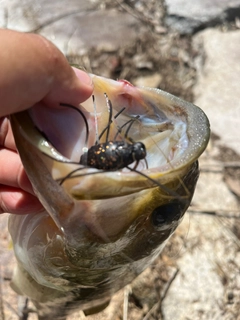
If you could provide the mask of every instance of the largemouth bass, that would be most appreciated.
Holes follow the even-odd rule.
[[[16,144],[24,166],[36,194],[45,209],[42,213],[27,215],[11,215],[9,219],[9,228],[18,264],[13,277],[12,286],[17,293],[30,297],[38,310],[39,319],[65,319],[71,312],[81,309],[87,314],[97,312],[105,307],[114,293],[129,283],[155,260],[180,222],[191,201],[199,173],[197,160],[206,147],[209,139],[209,122],[203,111],[194,105],[158,89],[138,88],[123,80],[115,81],[92,75],[94,86],[94,100],[90,99],[76,107],[64,105],[54,110],[40,104],[26,111],[11,116],[11,122]],[[100,164],[99,152],[99,144],[109,142],[118,146],[121,141],[128,143],[129,148],[136,142],[141,142],[145,147],[146,157],[136,162],[132,152],[133,163],[126,166],[124,160],[120,168],[111,168],[112,162],[101,153],[102,159],[110,165],[102,170],[89,163],[93,160],[88,152],[93,147],[95,159]],[[86,155],[91,158],[87,165],[80,163]],[[110,156],[116,152],[110,149]]]

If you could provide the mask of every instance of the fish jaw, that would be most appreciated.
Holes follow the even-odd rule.
[[[198,176],[197,160],[207,144],[209,137],[209,123],[203,112],[195,106],[161,91],[157,89],[137,88],[124,81],[117,82],[92,75],[94,84],[95,110],[92,100],[88,100],[79,107],[84,114],[91,130],[87,142],[88,149],[94,144],[96,136],[95,119],[98,119],[98,134],[108,125],[108,110],[104,93],[106,93],[113,105],[115,115],[125,106],[125,110],[112,122],[110,134],[110,139],[116,135],[118,128],[131,118],[135,119],[129,134],[135,141],[141,141],[146,145],[148,169],[144,163],[140,163],[138,169],[144,175],[128,170],[100,172],[93,168],[83,167],[76,163],[83,152],[86,130],[83,119],[79,115],[67,109],[60,108],[54,112],[41,105],[34,106],[31,110],[11,116],[11,122],[16,144],[24,166],[37,196],[46,210],[39,215],[21,216],[11,215],[9,222],[9,228],[20,270],[14,281],[15,290],[30,297],[34,300],[44,304],[66,296],[66,302],[70,302],[74,290],[81,289],[76,303],[83,309],[99,305],[101,300],[109,299],[113,293],[131,281],[140,273],[157,257],[167,240],[177,227],[181,220],[191,201]],[[62,122],[62,117],[70,119],[72,124],[64,130],[57,124]],[[68,179],[61,179],[80,166],[80,172]],[[58,135],[51,131],[51,127],[58,127]],[[34,284],[30,289],[24,284],[30,282]],[[125,134],[121,132],[119,139],[125,139]],[[39,285],[45,294],[39,295]],[[52,125],[44,126],[49,120]]]

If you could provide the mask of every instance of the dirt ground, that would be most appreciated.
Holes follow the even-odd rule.
[[[163,252],[153,265],[149,268],[131,284],[116,294],[107,308],[102,312],[96,315],[87,317],[80,311],[67,319],[80,320],[84,319],[93,320],[151,320],[170,319],[175,320],[186,319],[240,319],[239,308],[240,278],[238,274],[239,264],[239,241],[240,231],[239,216],[240,182],[239,155],[226,146],[220,146],[218,137],[213,134],[207,150],[200,160],[201,175],[193,202],[181,225],[169,241]],[[192,36],[180,36],[177,32],[172,32],[165,27],[163,21],[166,8],[157,1],[120,1],[114,4],[109,0],[101,3],[103,9],[116,8],[121,11],[127,11],[138,18],[147,29],[134,43],[110,52],[94,48],[86,54],[76,56],[69,54],[67,57],[70,63],[81,65],[88,71],[112,78],[124,78],[135,84],[140,84],[150,81],[157,87],[190,101],[194,101],[193,90],[197,77],[196,58],[201,57],[204,64],[204,53],[193,47],[192,42]],[[21,308],[26,301],[19,298],[10,288],[10,282],[15,263],[14,257],[11,249],[11,242],[7,229],[7,214],[3,214],[0,220],[0,257],[0,273],[1,277],[0,288],[1,297],[0,304],[0,320],[21,320],[26,319],[33,320],[37,318],[30,301],[27,306],[25,315],[20,315],[19,304]],[[237,26],[231,23],[217,27],[232,30]],[[211,261],[208,274],[203,265],[206,257],[206,264]],[[217,182],[222,189],[216,196],[216,185],[213,181]],[[190,267],[194,267],[197,262],[197,277]],[[212,280],[216,275],[216,283]],[[199,295],[194,297],[197,290]],[[221,199],[225,200],[223,205]]]

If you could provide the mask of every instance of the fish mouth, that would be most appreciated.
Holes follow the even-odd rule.
[[[209,136],[209,123],[203,111],[197,107],[170,94],[158,89],[135,87],[125,80],[115,81],[92,75],[94,87],[93,98],[92,97],[77,107],[80,112],[67,105],[59,106],[59,110],[54,110],[39,104],[29,110],[19,114],[18,117],[24,117],[21,133],[29,143],[36,146],[50,171],[54,180],[59,182],[75,199],[99,199],[122,196],[149,188],[165,185],[177,177],[181,180],[182,173],[187,171],[191,164],[195,162],[204,150],[208,142]],[[93,146],[108,141],[143,142],[147,151],[146,158],[138,162],[137,170],[133,170],[136,162],[119,170],[99,170],[90,166],[83,166],[79,164],[82,155]],[[112,119],[109,119],[109,106],[106,99],[109,99],[113,109]],[[131,129],[126,133],[128,128],[127,123],[132,120]],[[86,121],[89,128],[87,131]],[[31,134],[28,133],[31,127]]]

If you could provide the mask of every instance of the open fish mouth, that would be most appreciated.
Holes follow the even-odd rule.
[[[115,81],[92,75],[94,86],[94,100],[90,99],[80,105],[83,116],[72,108],[66,106],[56,111],[40,105],[31,109],[29,114],[33,122],[31,136],[22,126],[22,134],[33,144],[37,143],[39,150],[44,154],[49,156],[49,168],[52,161],[52,179],[61,181],[65,177],[69,176],[63,183],[72,195],[80,199],[92,199],[119,196],[138,191],[154,185],[154,183],[135,172],[123,168],[119,170],[103,170],[102,174],[92,166],[78,166],[83,153],[94,145],[106,141],[107,127],[109,130],[108,141],[122,141],[127,140],[140,141],[144,144],[147,151],[145,161],[140,161],[137,167],[138,171],[164,184],[196,160],[206,147],[209,135],[209,125],[206,117],[202,110],[195,106],[158,89],[144,88],[136,88],[125,80]],[[105,93],[113,106],[112,124],[109,123],[109,107],[106,100]],[[124,125],[133,119],[129,133],[125,136],[128,126]],[[85,117],[90,129],[88,133],[84,117]],[[26,120],[26,111],[22,115]],[[119,117],[114,118],[120,112]],[[133,168],[134,164],[128,167]],[[71,174],[75,169],[76,173]]]
[[[35,192],[45,209],[42,213],[23,216],[11,215],[9,223],[9,230],[11,234],[18,263],[18,270],[13,280],[13,286],[17,292],[27,295],[34,300],[46,319],[59,316],[51,311],[41,311],[46,304],[62,299],[57,308],[64,314],[69,313],[64,308],[63,299],[69,305],[73,301],[72,308],[88,309],[100,304],[107,299],[116,291],[131,281],[155,259],[162,249],[165,242],[174,231],[181,220],[191,201],[198,176],[197,160],[207,145],[210,131],[208,120],[203,111],[194,105],[158,89],[146,88],[136,88],[125,80],[115,81],[92,75],[94,87],[93,97],[78,106],[67,106],[63,100],[57,111],[41,105],[35,106],[29,110],[12,116],[11,121],[16,144],[24,166]],[[146,152],[139,160],[132,148],[138,142]],[[132,161],[126,161],[132,157]]]

